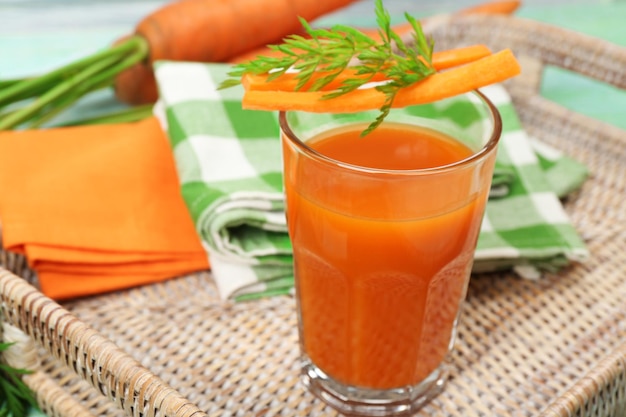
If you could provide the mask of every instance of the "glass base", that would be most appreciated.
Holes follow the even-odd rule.
[[[302,368],[302,380],[305,386],[315,395],[344,415],[349,416],[409,416],[415,413],[443,390],[448,375],[447,366],[445,362],[418,385],[391,389],[370,389],[342,384],[332,379],[310,361],[305,359]]]

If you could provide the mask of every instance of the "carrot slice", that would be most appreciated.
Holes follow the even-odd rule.
[[[486,45],[479,44],[465,47],[435,52],[432,57],[433,67],[437,70],[442,70],[468,63],[492,54],[490,50]],[[245,89],[252,90],[295,91],[298,83],[297,73],[286,73],[270,81],[267,74],[257,74],[247,73],[242,78],[242,83]],[[339,87],[346,79],[362,77],[364,76],[357,74],[355,70],[348,68],[338,75],[333,81],[322,88],[323,91],[333,90]],[[314,74],[308,82],[303,86],[303,90],[308,90],[311,85],[317,80],[328,73],[319,72]],[[384,74],[379,73],[372,76],[371,81],[380,81],[384,80]]]
[[[422,81],[399,91],[393,103],[393,107],[402,107],[436,101],[471,91],[485,86],[503,81],[521,73],[521,67],[512,52],[508,48],[467,64],[443,72],[435,73]],[[382,107],[385,101],[385,95],[373,88],[357,90],[331,99],[322,98],[328,92],[316,91],[272,91],[246,90],[243,97],[242,103],[243,109],[258,110],[276,110],[287,111],[294,110],[314,112],[326,112],[345,113],[378,109]]]

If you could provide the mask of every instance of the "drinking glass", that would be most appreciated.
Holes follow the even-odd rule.
[[[328,404],[345,414],[366,416],[407,415],[414,413],[443,389],[447,376],[459,314],[466,292],[473,261],[473,256],[488,195],[502,126],[498,110],[482,93],[476,91],[437,102],[392,110],[380,128],[387,136],[375,147],[369,134],[358,138],[338,153],[321,144],[343,140],[336,137],[342,131],[362,129],[377,116],[378,111],[342,114],[289,111],[280,113],[287,219],[293,251],[302,376],[305,386]],[[458,160],[441,164],[430,149],[439,139],[466,152]],[[407,130],[426,138],[418,142],[405,138]],[[411,165],[420,158],[421,166]]]

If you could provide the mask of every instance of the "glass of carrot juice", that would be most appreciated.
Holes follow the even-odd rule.
[[[293,249],[303,381],[310,391],[341,412],[353,415],[406,415],[415,412],[442,389],[447,376],[446,366],[452,350],[460,307],[465,296],[473,261],[473,255],[490,187],[497,146],[501,131],[501,119],[495,106],[481,93],[473,92],[434,103],[394,109],[380,126],[366,136],[359,135],[377,115],[377,111],[345,114],[311,113],[293,111],[280,113],[287,219]]]

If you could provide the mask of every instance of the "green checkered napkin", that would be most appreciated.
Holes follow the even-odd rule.
[[[210,258],[213,274],[221,294],[225,298],[243,299],[269,295],[289,293],[293,288],[292,253],[285,223],[278,122],[276,112],[248,111],[241,108],[242,89],[234,88],[219,91],[215,89],[231,68],[225,64],[183,63],[163,61],[156,64],[156,74],[161,99],[156,111],[169,135],[180,178],[182,193]],[[555,189],[560,193],[578,187],[587,174],[585,168],[539,143],[541,159],[522,130],[507,93],[500,86],[491,86],[483,90],[500,109],[505,125],[499,151],[493,197],[489,202],[476,253],[475,271],[514,268],[526,277],[536,276],[537,267],[550,269],[557,268],[572,259],[583,259],[587,253],[585,246],[568,220]],[[543,168],[554,170],[549,182]]]
[[[528,278],[538,278],[541,270],[556,270],[572,260],[583,260],[588,254],[587,249],[568,219],[559,199],[580,186],[587,176],[588,172],[585,166],[565,156],[560,152],[534,139],[529,138],[523,130],[507,92],[499,84],[481,89],[499,109],[503,122],[503,132],[498,150],[497,169],[513,173],[506,195],[501,198],[489,198],[475,254],[474,271],[479,272],[508,268],[512,268],[521,275]]]

